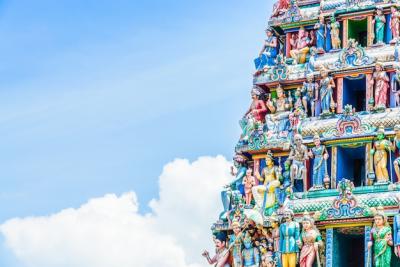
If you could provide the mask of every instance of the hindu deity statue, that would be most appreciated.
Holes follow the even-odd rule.
[[[325,52],[325,48],[326,30],[326,26],[325,21],[323,15],[320,15],[319,20],[314,26],[316,37],[316,46],[318,50],[318,52]]]
[[[263,47],[260,52],[258,58],[254,60],[255,66],[257,70],[261,70],[266,66],[271,66],[275,64],[275,60],[277,56],[279,51],[279,47],[277,37],[274,36],[273,29],[271,28],[267,28],[266,31],[267,38],[265,40]]]
[[[400,68],[398,65],[396,68],[395,75],[393,75],[392,80],[391,87],[393,96],[395,100],[395,105],[396,107],[400,106]],[[400,45],[396,45],[396,51],[398,52],[397,50],[400,50]],[[400,55],[395,55],[395,57],[398,57]],[[397,41],[400,43],[400,40]]]
[[[391,152],[392,145],[390,141],[385,138],[385,131],[384,126],[380,126],[377,132],[377,140],[374,142],[373,147],[370,152],[370,155],[373,156],[373,160],[375,172],[377,183],[385,183],[389,182],[389,175],[387,167],[388,157],[388,152]]]
[[[400,125],[396,125],[394,128],[395,133],[395,137],[393,141],[393,151],[397,151],[399,153],[399,157],[396,158],[393,162],[394,169],[397,177],[397,181],[399,184],[400,180]]]
[[[281,15],[285,13],[290,6],[290,0],[278,0],[278,2],[274,4],[273,9],[273,11],[271,17],[276,17]]]
[[[376,14],[372,22],[374,24],[375,28],[375,43],[378,44],[383,44],[384,42],[384,36],[386,20],[384,13],[383,15],[383,10],[380,6],[379,8],[377,8]]]
[[[271,152],[268,152],[265,160],[266,166],[259,175],[258,170],[255,174],[260,183],[261,184],[252,188],[254,200],[255,200],[255,208],[259,210],[263,213],[269,215],[277,208],[278,204],[276,197],[276,188],[280,186],[280,175],[279,168],[274,165],[274,160]]]
[[[305,112],[308,116],[314,117],[315,115],[315,104],[317,100],[318,90],[318,85],[315,81],[314,83],[314,78],[313,74],[308,74],[306,77],[307,79],[303,84],[302,90],[303,98],[302,100]]]
[[[291,161],[291,171],[290,169],[292,183],[296,192],[301,192],[305,191],[304,184],[305,179],[306,181],[306,167],[305,163],[308,158],[308,154],[307,147],[302,144],[303,140],[302,136],[299,134],[294,135],[294,142],[292,145],[288,159]]]
[[[399,259],[400,257],[400,206],[399,208],[399,213],[394,216],[393,222],[393,226],[394,234],[393,232],[394,250],[395,254]]]
[[[260,99],[260,98],[263,93],[262,89],[258,86],[254,86],[251,92],[252,102],[248,110],[244,115],[240,122],[242,130],[242,140],[247,141],[249,137],[254,131],[258,130],[262,131],[262,127],[267,110],[264,101]]]
[[[243,236],[243,232],[241,231],[241,227],[239,221],[234,220],[231,224],[231,225],[233,232],[234,233],[229,236],[229,246],[230,252],[232,256],[232,267],[242,267],[243,265],[242,254]]]
[[[272,228],[271,233],[273,244],[274,257],[276,264],[277,262],[277,267],[282,267],[281,261],[280,244],[280,231],[279,220],[276,214],[274,213],[270,216],[269,220]]]
[[[340,23],[336,21],[336,19],[334,13],[333,13],[331,18],[331,22],[328,26],[330,29],[332,49],[336,50],[341,48],[340,31]]]
[[[297,38],[298,39],[292,40],[291,45],[292,45],[292,49],[290,52],[290,54],[294,61],[294,64],[302,64],[306,62],[306,58],[308,53],[309,53],[310,48],[309,47],[310,40],[307,36],[305,29],[302,26],[299,30]]]
[[[321,266],[319,254],[320,250],[323,246],[322,238],[318,230],[315,226],[313,220],[306,211],[302,221],[301,244],[300,246],[301,248],[299,263],[300,261],[300,267],[312,267],[316,258],[319,266]]]
[[[281,133],[287,131],[289,126],[289,116],[292,105],[291,101],[287,98],[281,85],[279,85],[276,90],[277,94],[277,98],[272,99],[270,98],[267,100],[266,105],[267,107],[273,115],[275,121],[278,121],[278,125],[277,132]]]
[[[304,109],[302,96],[302,92],[301,87],[298,87],[295,92],[294,103],[293,102],[294,109],[302,109],[302,110]]]
[[[335,105],[333,97],[333,90],[335,87],[335,83],[333,79],[333,78],[328,75],[328,70],[324,68],[322,68],[321,73],[321,77],[322,77],[319,88],[319,94],[321,105],[322,114],[329,114],[330,110],[334,110]]]
[[[377,62],[375,66],[375,70],[373,74],[373,79],[370,80],[370,85],[374,87],[374,105],[375,109],[384,108],[386,107],[387,103],[387,98],[389,87],[389,78],[386,72],[385,70],[384,72],[383,64],[379,62]]]
[[[216,248],[216,252],[215,256],[211,258],[208,251],[206,249],[203,253],[202,256],[204,256],[207,260],[210,265],[212,265],[212,264],[216,267],[230,267],[229,263],[228,262],[229,256],[229,252],[227,248],[226,247],[226,234],[223,232],[218,232],[214,237],[214,241]]]
[[[227,212],[232,209],[232,200],[235,195],[241,195],[241,191],[243,191],[243,178],[245,177],[247,169],[247,159],[244,155],[240,154],[236,154],[233,159],[237,171],[235,172],[232,166],[231,173],[234,177],[235,175],[235,180],[229,184],[225,185],[224,189],[221,193],[221,199],[224,209],[220,216],[221,219],[226,219]]]
[[[286,160],[284,163],[284,170],[282,174],[282,183],[280,187],[276,189],[280,189],[277,192],[278,198],[278,202],[280,206],[283,206],[287,197],[292,195],[291,181],[290,172],[291,163],[290,160]]]
[[[319,136],[320,135],[316,134],[313,139],[314,143],[315,146],[310,150],[308,154],[310,158],[314,158],[313,167],[312,177],[313,183],[313,189],[320,189],[324,188],[324,179],[329,176],[327,169],[327,160],[329,156],[328,152],[325,146],[321,145],[321,141]]]
[[[250,234],[246,234],[243,240],[244,249],[242,251],[243,263],[243,267],[259,267],[260,262],[260,258],[259,251],[256,247],[253,247],[253,246]]]
[[[400,14],[398,11],[396,6],[392,6],[391,9],[391,14],[390,27],[392,35],[392,38],[391,43],[395,43],[398,39],[400,34],[400,27],[399,29],[400,23]]]
[[[282,254],[282,267],[296,267],[297,259],[297,255],[299,251],[299,246],[301,245],[300,234],[300,227],[299,223],[298,223],[293,220],[295,214],[290,210],[286,210],[284,214],[284,218],[285,222],[280,225],[280,241],[279,250]]]
[[[256,181],[254,176],[252,174],[252,169],[250,168],[248,168],[246,172],[246,176],[243,179],[244,190],[245,198],[245,202],[247,206],[249,206],[251,205],[251,201],[253,197],[252,192],[252,188],[256,185]]]
[[[374,217],[374,222],[373,226],[371,230],[370,242],[368,242],[369,258],[371,254],[371,247],[373,250],[373,267],[386,267],[390,266],[391,262],[391,254],[392,256],[391,246],[393,246],[392,234],[391,229],[387,221],[387,218],[381,209]]]

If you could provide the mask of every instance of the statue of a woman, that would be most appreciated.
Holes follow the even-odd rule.
[[[324,180],[325,177],[329,175],[327,171],[327,160],[329,156],[328,152],[325,146],[321,145],[321,141],[319,136],[320,135],[316,134],[313,139],[315,147],[312,148],[309,153],[309,157],[314,158],[313,167],[312,177],[313,179],[313,188],[323,188]]]
[[[392,253],[391,246],[393,246],[392,236],[391,229],[387,221],[387,219],[382,210],[374,216],[374,224],[371,230],[371,240],[368,244],[369,252],[373,246],[373,267],[387,267],[391,265],[391,255]]]
[[[389,78],[387,74],[384,70],[382,63],[378,62],[375,66],[375,70],[373,74],[373,78],[370,82],[371,86],[374,86],[374,104],[375,109],[380,108],[386,108],[388,91],[389,89]]]
[[[314,78],[313,74],[309,74],[306,76],[307,80],[303,83],[302,91],[303,95],[303,104],[305,111],[306,115],[309,116],[314,117],[315,115],[315,101],[316,103],[318,97],[318,93],[317,91],[318,87],[317,83],[313,81],[315,79]]]
[[[400,125],[396,125],[394,128],[395,133],[395,137],[393,143],[393,149],[391,150],[395,151],[400,152]],[[393,164],[397,178],[397,181],[399,184],[400,180],[400,155],[394,160]],[[400,244],[400,239],[399,241]],[[398,237],[400,238],[400,236]],[[400,228],[399,229],[400,231]]]
[[[321,104],[321,109],[323,114],[330,113],[330,109],[333,109],[334,105],[333,94],[333,89],[335,88],[335,84],[334,80],[330,77],[328,76],[328,72],[326,69],[322,69],[321,72],[321,77],[322,77],[319,88],[319,93]]]
[[[390,27],[392,35],[392,38],[391,43],[395,43],[399,37],[400,33],[400,28],[399,30],[400,22],[400,14],[395,6],[392,6],[391,9],[391,16]]]
[[[331,31],[331,37],[332,49],[336,50],[341,48],[340,31],[340,23],[336,21],[334,14],[332,14],[331,21],[331,25],[330,23],[329,27]]]
[[[320,15],[319,20],[314,26],[316,37],[316,46],[319,52],[324,52],[325,50],[326,29],[326,26],[323,15]]]
[[[377,139],[374,143],[373,147],[370,152],[373,157],[374,166],[377,183],[385,183],[389,182],[389,175],[387,165],[388,151],[390,154],[392,145],[390,141],[385,138],[385,133],[384,126],[380,126],[377,132]]]
[[[254,60],[255,66],[257,70],[261,70],[266,66],[271,66],[275,64],[275,60],[278,54],[278,50],[279,50],[277,38],[273,35],[273,31],[272,28],[268,28],[266,31],[267,38],[266,38],[262,49],[259,54],[258,58]]]
[[[317,228],[316,228],[312,219],[307,213],[303,218],[302,224],[303,228],[301,235],[301,242],[302,240],[301,247],[300,258],[299,263],[300,261],[300,267],[312,267],[314,262],[316,258],[319,259],[319,251],[323,245],[322,238]]]
[[[376,14],[374,18],[372,23],[375,25],[375,42],[378,44],[383,44],[384,42],[384,36],[386,20],[385,16],[383,13],[383,9],[380,7],[379,7],[376,12]]]
[[[260,185],[252,187],[253,196],[256,204],[255,208],[268,215],[272,214],[275,210],[277,208],[278,204],[276,197],[276,188],[280,186],[280,173],[278,167],[274,166],[273,155],[269,152],[265,158],[266,166],[259,175],[258,171],[254,174],[260,182]]]

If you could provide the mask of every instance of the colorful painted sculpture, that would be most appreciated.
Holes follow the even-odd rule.
[[[284,218],[285,222],[280,225],[280,241],[279,250],[282,254],[282,267],[296,267],[297,257],[299,250],[299,246],[301,245],[300,234],[300,228],[299,223],[293,221],[294,215],[292,210],[286,210],[284,214]]]
[[[374,143],[373,147],[370,152],[371,156],[373,156],[374,168],[375,169],[376,181],[378,183],[385,183],[389,182],[389,175],[387,167],[388,158],[388,154],[391,150],[392,145],[390,141],[385,138],[385,131],[384,126],[380,126],[377,132],[377,139]]]
[[[315,81],[314,83],[314,78],[313,74],[309,74],[307,75],[307,79],[303,84],[302,90],[303,98],[303,104],[305,112],[308,116],[314,117],[315,115],[315,104],[318,98],[318,85]]]
[[[322,114],[327,114],[332,113],[329,111],[334,109],[335,105],[333,97],[333,90],[335,87],[335,83],[333,79],[328,75],[328,73],[327,69],[323,68],[322,67],[321,73],[321,77],[322,77],[319,88],[319,94],[321,105]]]
[[[384,13],[383,15],[383,10],[380,6],[379,8],[377,8],[376,14],[372,22],[374,24],[375,30],[375,43],[378,44],[383,44],[384,42],[384,36],[386,20]]]
[[[229,244],[230,252],[232,256],[232,267],[242,267],[243,265],[242,254],[243,236],[243,232],[241,231],[241,227],[239,222],[237,221],[233,221],[231,225],[233,232],[234,233],[229,236]]]
[[[397,181],[399,184],[400,180],[400,125],[396,125],[394,128],[395,133],[395,137],[393,143],[393,148],[392,150],[396,152],[396,150],[399,156],[393,161],[393,163],[394,169],[397,177]]]
[[[243,267],[259,267],[260,261],[260,257],[259,250],[253,246],[250,234],[246,234],[243,240],[244,249],[242,251],[243,263]]]
[[[389,87],[389,78],[387,74],[384,70],[383,65],[382,63],[378,62],[375,66],[375,70],[373,74],[373,79],[370,80],[371,87],[372,86],[374,86],[374,108],[377,109],[382,109],[386,108],[387,102],[387,98]]]
[[[300,267],[312,267],[317,258],[317,266],[321,266],[320,256],[319,255],[319,251],[323,246],[322,238],[318,230],[315,226],[313,220],[309,215],[307,211],[303,217],[302,224],[301,241],[302,241],[301,245],[300,260],[299,258]]]
[[[379,211],[374,217],[374,224],[371,230],[370,242],[368,243],[368,247],[370,255],[373,255],[373,267],[386,267],[390,266],[391,262],[391,253],[392,255],[391,247],[393,245],[391,229],[387,221],[387,219],[383,212],[384,211]],[[371,259],[371,256],[367,257]]]
[[[260,98],[263,93],[262,89],[257,86],[254,86],[251,92],[252,102],[248,110],[244,115],[244,116],[240,122],[242,129],[242,139],[247,141],[249,137],[254,131],[259,130],[262,126],[267,110],[264,101],[260,99]]]
[[[281,261],[280,244],[280,231],[279,220],[276,214],[274,212],[269,218],[270,223],[272,228],[271,233],[272,238],[273,242],[274,260],[277,264],[277,267],[281,267],[282,265]]]
[[[255,208],[259,210],[263,213],[269,215],[273,213],[277,207],[278,203],[276,197],[276,188],[280,186],[280,175],[278,167],[274,166],[274,163],[272,154],[268,153],[265,159],[266,167],[262,169],[261,176],[258,172],[254,173],[261,184],[257,186],[254,186],[252,190],[255,202]]]
[[[270,27],[266,31],[267,39],[266,37],[265,41],[258,58],[254,61],[256,69],[258,70],[262,70],[265,66],[271,66],[275,64],[275,60],[278,54],[279,50],[277,38],[274,36],[273,31]]]
[[[303,64],[306,62],[306,58],[308,54],[310,49],[309,47],[310,39],[307,37],[305,29],[301,27],[298,33],[297,39],[292,42],[292,49],[290,52],[290,54],[294,61],[294,64]]]
[[[331,22],[329,26],[328,26],[330,29],[331,39],[332,49],[337,50],[341,48],[340,31],[340,23],[336,21],[336,19],[333,12],[331,19]]]
[[[292,104],[286,96],[282,87],[279,85],[276,90],[277,94],[277,98],[275,99],[268,99],[266,105],[267,107],[273,115],[274,117],[274,121],[278,122],[277,132],[280,133],[287,131],[289,127],[289,119],[290,109],[292,108]]]
[[[326,26],[325,21],[323,15],[320,15],[319,20],[314,26],[316,37],[316,45],[318,52],[325,52],[325,48],[326,30]]]
[[[278,2],[274,4],[272,15],[271,17],[276,17],[280,15],[285,13],[289,7],[290,5],[290,0],[278,0]]]
[[[204,256],[207,260],[210,265],[214,265],[216,267],[230,267],[229,263],[228,262],[229,256],[229,252],[227,248],[226,247],[226,234],[222,232],[218,232],[214,237],[214,241],[216,248],[216,252],[215,256],[211,258],[208,251],[206,249],[203,253],[202,256]]]
[[[309,152],[309,157],[314,158],[312,174],[313,188],[316,189],[323,189],[324,187],[324,179],[328,176],[329,178],[329,175],[327,169],[327,160],[329,156],[328,152],[325,146],[321,145],[321,141],[319,136],[317,133],[313,138],[314,143],[315,147],[312,148]]]
[[[392,35],[392,38],[391,43],[395,43],[398,39],[400,34],[400,28],[399,30],[400,22],[400,14],[395,6],[392,6],[391,9],[391,14],[390,27]]]
[[[252,169],[250,168],[246,170],[246,175],[243,179],[244,190],[245,196],[245,202],[248,207],[249,205],[250,207],[253,196],[252,193],[252,188],[256,185],[256,181],[254,176],[252,176]]]
[[[398,65],[396,68],[395,75],[393,75],[392,80],[391,87],[393,96],[395,100],[395,106],[398,107],[400,106],[400,68]],[[400,46],[400,45],[397,44],[396,47],[396,52]],[[398,43],[400,43],[400,40],[398,40]],[[396,55],[395,56],[396,58]]]
[[[286,160],[284,163],[284,170],[282,174],[282,183],[280,187],[276,189],[279,189],[279,191],[277,191],[278,198],[278,202],[280,206],[283,206],[287,197],[292,195],[292,190],[291,186],[292,186],[291,182],[290,171],[291,164],[290,160]]]
[[[306,181],[306,172],[305,161],[308,160],[308,154],[307,147],[302,144],[303,140],[301,134],[296,134],[294,137],[294,142],[290,151],[289,157],[288,158],[291,162],[291,180],[293,185],[296,192],[300,192],[305,191],[304,184],[305,179]]]
[[[399,209],[399,213],[394,216],[393,223],[393,229],[394,231],[393,235],[393,239],[394,245],[393,243],[395,255],[399,258],[400,258],[400,207]]]

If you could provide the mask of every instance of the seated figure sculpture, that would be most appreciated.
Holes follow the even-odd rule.
[[[307,56],[310,50],[309,46],[310,40],[307,36],[304,28],[300,28],[298,35],[296,40],[291,40],[292,49],[290,52],[290,54],[294,61],[294,64],[304,64],[306,61]]]
[[[279,50],[278,42],[277,37],[274,36],[272,28],[268,28],[266,31],[267,38],[265,40],[263,47],[259,53],[259,57],[254,60],[255,66],[257,70],[258,71],[262,70],[265,66],[270,66],[275,65],[275,60],[278,54]]]
[[[277,133],[281,134],[279,135],[287,136],[287,132],[289,127],[289,116],[292,105],[291,101],[287,98],[282,87],[281,88],[280,84],[276,90],[277,94],[277,98],[272,100],[270,99],[267,100],[267,107],[270,111],[274,117],[274,121],[278,121]]]

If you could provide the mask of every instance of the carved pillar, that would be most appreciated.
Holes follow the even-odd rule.
[[[367,172],[366,170],[367,175],[366,180],[366,185],[371,185],[373,184],[373,180],[375,177],[374,167],[373,158],[370,154],[370,151],[372,147],[372,145],[373,144],[369,143],[366,145],[366,149],[365,153]]]
[[[333,267],[333,228],[327,228],[326,231],[326,267]]]
[[[365,107],[368,112],[370,109],[369,105],[368,103],[370,99],[373,95],[373,86],[370,85],[371,80],[373,79],[372,74],[366,74],[366,103],[366,107]]]
[[[370,237],[371,227],[369,226],[365,226],[364,247],[364,253],[365,251],[364,258],[365,258],[364,261],[365,262],[364,266],[367,267],[372,267],[372,263],[373,259],[372,254],[372,250],[369,256],[368,245],[369,240],[370,242]]]
[[[372,23],[373,17],[372,15],[371,15],[367,17],[367,46],[369,46],[373,45],[374,37],[374,24]]]
[[[288,33],[290,32],[286,33],[286,37],[285,50],[285,54],[288,59],[290,57],[290,53],[291,47],[290,40],[292,36],[292,33]]]
[[[342,47],[346,47],[348,42],[348,19],[344,19],[343,22],[343,30],[342,34],[343,38]]]
[[[343,111],[343,77],[341,77],[336,79],[336,92],[337,92],[336,96],[337,112],[335,113],[342,113]]]
[[[332,147],[331,150],[331,188],[336,188],[337,172],[337,147]]]

